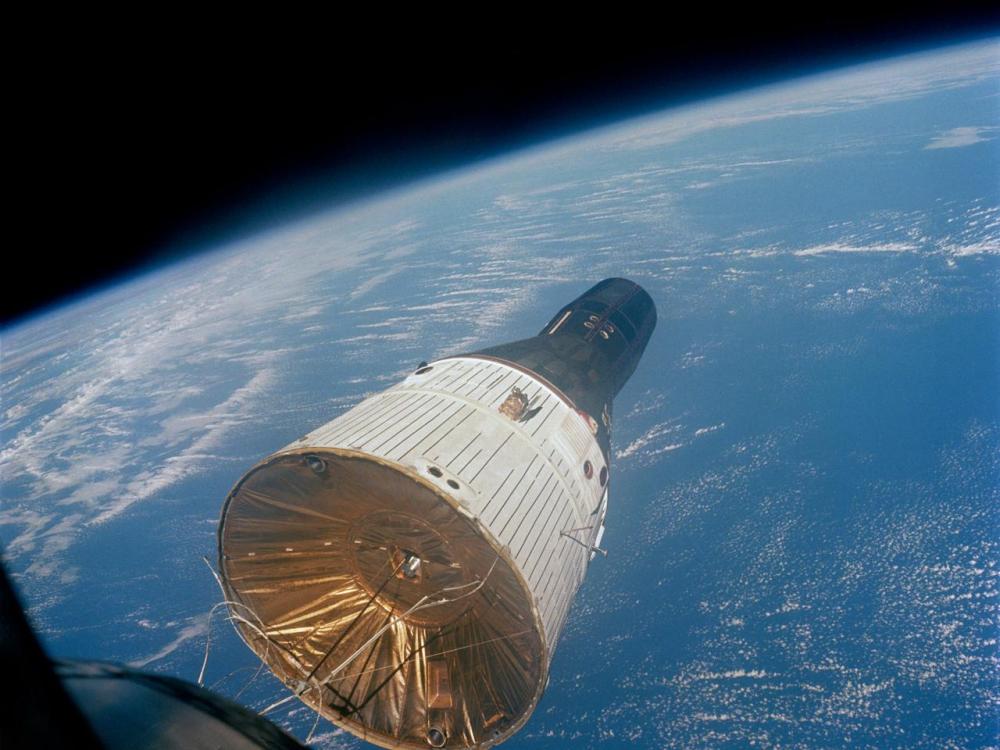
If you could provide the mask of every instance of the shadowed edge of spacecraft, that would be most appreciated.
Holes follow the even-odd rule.
[[[537,336],[420,365],[404,381],[372,397],[257,464],[229,491],[218,529],[220,583],[239,635],[292,692],[275,706],[297,697],[334,723],[371,742],[390,748],[489,747],[511,737],[530,717],[547,683],[549,665],[571,604],[602,539],[608,498],[612,401],[636,367],[656,324],[655,304],[639,284],[614,277],[602,281],[559,310]]]
[[[57,747],[121,749],[141,747],[150,750],[208,750],[223,747],[239,750],[304,750],[303,746],[263,717],[204,688],[176,678],[144,672],[129,667],[94,661],[50,661],[33,633],[5,571],[0,564],[0,660],[9,676],[17,678],[17,699],[3,702],[0,711],[0,747]]]

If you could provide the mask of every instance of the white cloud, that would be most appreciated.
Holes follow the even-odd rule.
[[[1000,255],[1000,239],[988,239],[983,241],[966,244],[952,244],[944,245],[942,249],[948,254],[954,257],[963,257],[988,254],[993,255]]]
[[[695,429],[694,436],[699,437],[703,435],[711,433],[721,429],[725,427],[726,423],[722,422],[717,424],[702,428]]]
[[[207,614],[192,619],[189,624],[180,629],[175,638],[154,653],[146,657],[129,662],[129,666],[136,668],[142,668],[171,654],[188,641],[206,634],[208,630],[209,619]]]
[[[988,127],[968,126],[970,127],[957,127],[946,131],[940,134],[924,147],[925,150],[959,148],[990,140],[986,135],[998,128]]]
[[[841,253],[897,253],[912,252],[916,250],[916,246],[910,243],[898,242],[889,242],[855,245],[835,242],[813,246],[795,251],[793,254],[797,256],[812,256]]]
[[[645,433],[633,440],[623,449],[616,451],[615,458],[619,459],[628,458],[636,454],[648,446],[666,435],[674,433],[679,429],[675,420],[667,420],[669,421],[659,423],[647,429]],[[677,444],[670,444],[666,448],[671,450],[681,446]]]

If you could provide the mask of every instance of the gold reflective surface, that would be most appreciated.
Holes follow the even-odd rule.
[[[427,480],[391,463],[347,450],[295,450],[273,456],[250,471],[228,496],[219,530],[220,568],[230,608],[243,638],[277,676],[306,703],[339,726],[384,747],[485,747],[507,738],[527,719],[540,696],[548,664],[539,621],[523,578],[489,533],[458,510],[455,501]]]

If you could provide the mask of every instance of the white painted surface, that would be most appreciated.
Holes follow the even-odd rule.
[[[356,407],[287,447],[347,448],[379,456],[418,472],[450,495],[506,548],[528,582],[543,623],[550,660],[574,596],[584,576],[590,557],[589,546],[595,543],[603,523],[606,506],[599,478],[605,461],[585,419],[540,380],[500,362],[469,357],[433,361],[429,369],[359,403]],[[527,422],[514,422],[498,409],[516,385],[540,410]],[[591,478],[584,476],[585,460],[594,466]],[[573,535],[582,545],[560,533],[579,528]],[[442,472],[439,478],[428,472],[433,466]]]

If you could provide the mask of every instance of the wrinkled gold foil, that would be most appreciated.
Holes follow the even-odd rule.
[[[410,470],[368,455],[340,449],[296,450],[271,456],[248,473],[227,497],[219,529],[220,563],[224,588],[240,635],[277,676],[307,704],[344,729],[383,747],[485,747],[506,739],[525,722],[540,697],[547,672],[547,652],[540,622],[524,577],[489,532],[462,511],[456,501]]]

